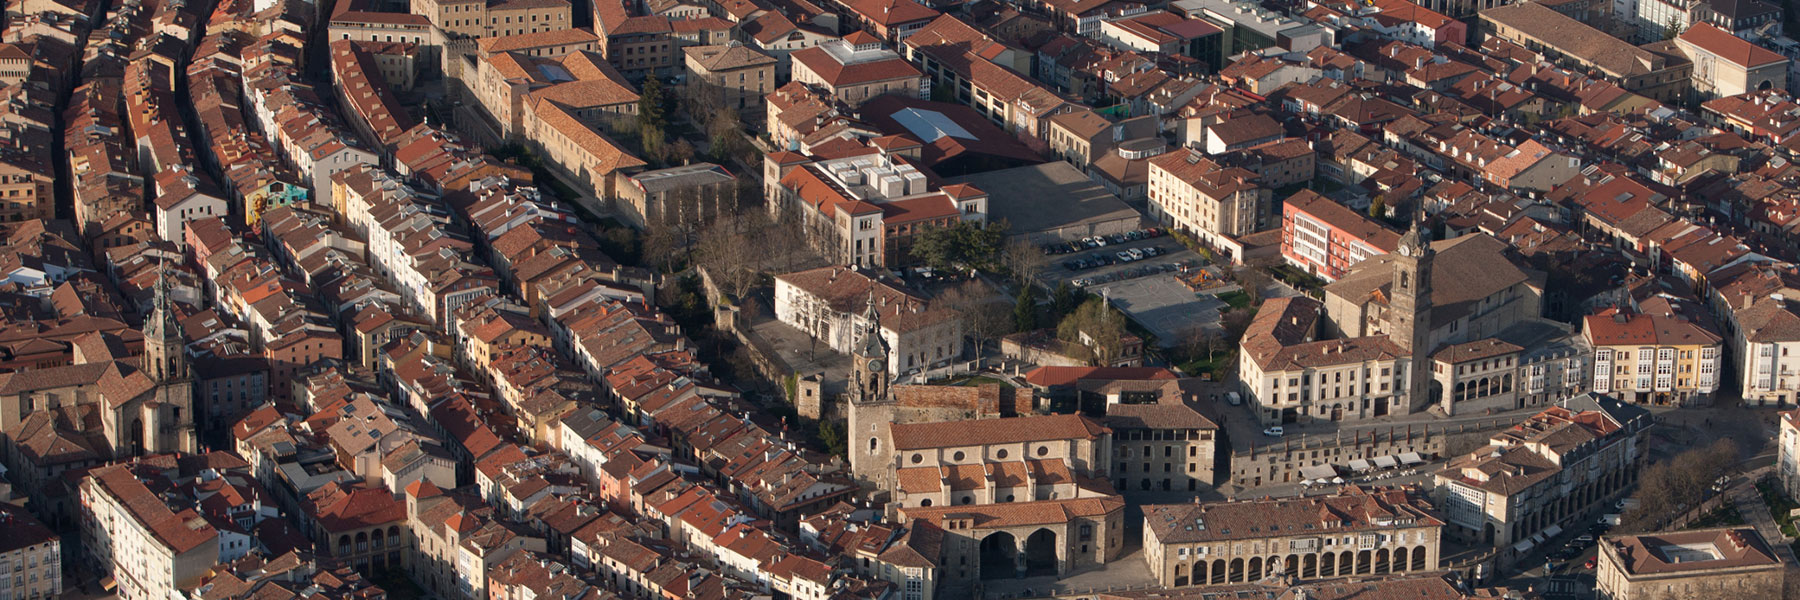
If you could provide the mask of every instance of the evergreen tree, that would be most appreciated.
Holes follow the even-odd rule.
[[[1016,331],[1024,332],[1036,330],[1037,305],[1035,297],[1035,288],[1030,285],[1022,285],[1021,290],[1017,297],[1014,309],[1014,324]]]

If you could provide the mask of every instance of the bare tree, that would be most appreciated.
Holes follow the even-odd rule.
[[[1262,303],[1263,298],[1263,291],[1273,280],[1267,269],[1273,266],[1263,259],[1245,264],[1234,271],[1233,276],[1249,297],[1253,305]]]
[[[1254,318],[1254,313],[1247,309],[1233,309],[1224,313],[1221,318],[1221,323],[1224,329],[1225,338],[1232,342],[1240,342],[1244,333]]]
[[[1637,491],[1633,496],[1638,504],[1621,516],[1622,531],[1646,531],[1655,529],[1684,512],[1700,505],[1715,478],[1737,460],[1738,454],[1736,443],[1729,439],[1722,438],[1705,447],[1688,450],[1670,460],[1645,467],[1639,478]]]
[[[780,244],[778,240],[782,237],[773,221],[759,211],[740,211],[732,216],[716,218],[700,233],[697,252],[699,262],[708,268],[715,280],[737,299],[743,299],[755,286],[759,285],[768,268],[767,253]]]
[[[1007,270],[1013,281],[1021,285],[1030,285],[1035,274],[1045,263],[1044,255],[1040,249],[1025,239],[1014,237],[1003,246],[1000,259],[1003,267]]]
[[[1184,337],[1186,350],[1192,356],[1206,355],[1208,361],[1215,359],[1218,351],[1226,347],[1221,333],[1210,328],[1196,327],[1187,332]]]
[[[1012,332],[1013,324],[1010,302],[983,283],[980,279],[970,279],[938,295],[936,303],[957,313],[963,324],[965,334],[974,342],[977,364],[979,368],[987,342]]]

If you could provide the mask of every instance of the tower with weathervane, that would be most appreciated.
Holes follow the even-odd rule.
[[[151,388],[141,402],[124,402],[121,408],[129,410],[135,407],[136,419],[141,425],[132,435],[130,444],[136,452],[154,453],[176,451],[198,451],[195,423],[193,376],[186,352],[187,343],[177,318],[166,278],[159,277],[156,285],[153,309],[143,325],[144,351],[139,370],[148,380]]]
[[[1429,237],[1415,221],[1407,233],[1400,239],[1394,260],[1390,305],[1391,312],[1389,337],[1393,342],[1409,352],[1411,358],[1406,380],[1406,406],[1397,407],[1399,412],[1408,413],[1422,409],[1430,403],[1431,368],[1430,355],[1434,349],[1430,347],[1431,315],[1431,279],[1434,254]]]
[[[845,437],[850,445],[849,452],[852,472],[859,481],[872,485],[876,490],[891,489],[892,442],[889,425],[894,421],[895,406],[891,393],[891,377],[888,372],[888,347],[881,334],[879,315],[872,293],[861,322],[856,332],[852,355],[853,364],[848,387],[848,431]]]

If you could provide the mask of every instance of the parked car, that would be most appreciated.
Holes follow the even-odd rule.
[[[1263,435],[1274,437],[1282,437],[1284,434],[1284,426],[1271,426],[1263,430]]]
[[[1134,248],[1128,251],[1131,256],[1133,260],[1138,260],[1143,258],[1147,255],[1142,249]]]
[[[1228,404],[1234,406],[1238,406],[1242,405],[1242,399],[1238,392],[1228,392],[1226,396]]]
[[[1584,547],[1592,544],[1596,541],[1596,537],[1592,534],[1584,533],[1576,538],[1575,538],[1574,542]]]
[[[1591,570],[1597,568],[1597,557],[1587,559],[1582,565],[1584,569]]]
[[[1114,254],[1120,262],[1129,262],[1136,260],[1129,252],[1125,251],[1120,251]]]

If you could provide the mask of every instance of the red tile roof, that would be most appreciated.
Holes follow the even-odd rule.
[[[1781,55],[1738,37],[1729,32],[1705,22],[1696,22],[1676,38],[1680,41],[1690,44],[1742,67],[1750,68],[1788,60]]]

